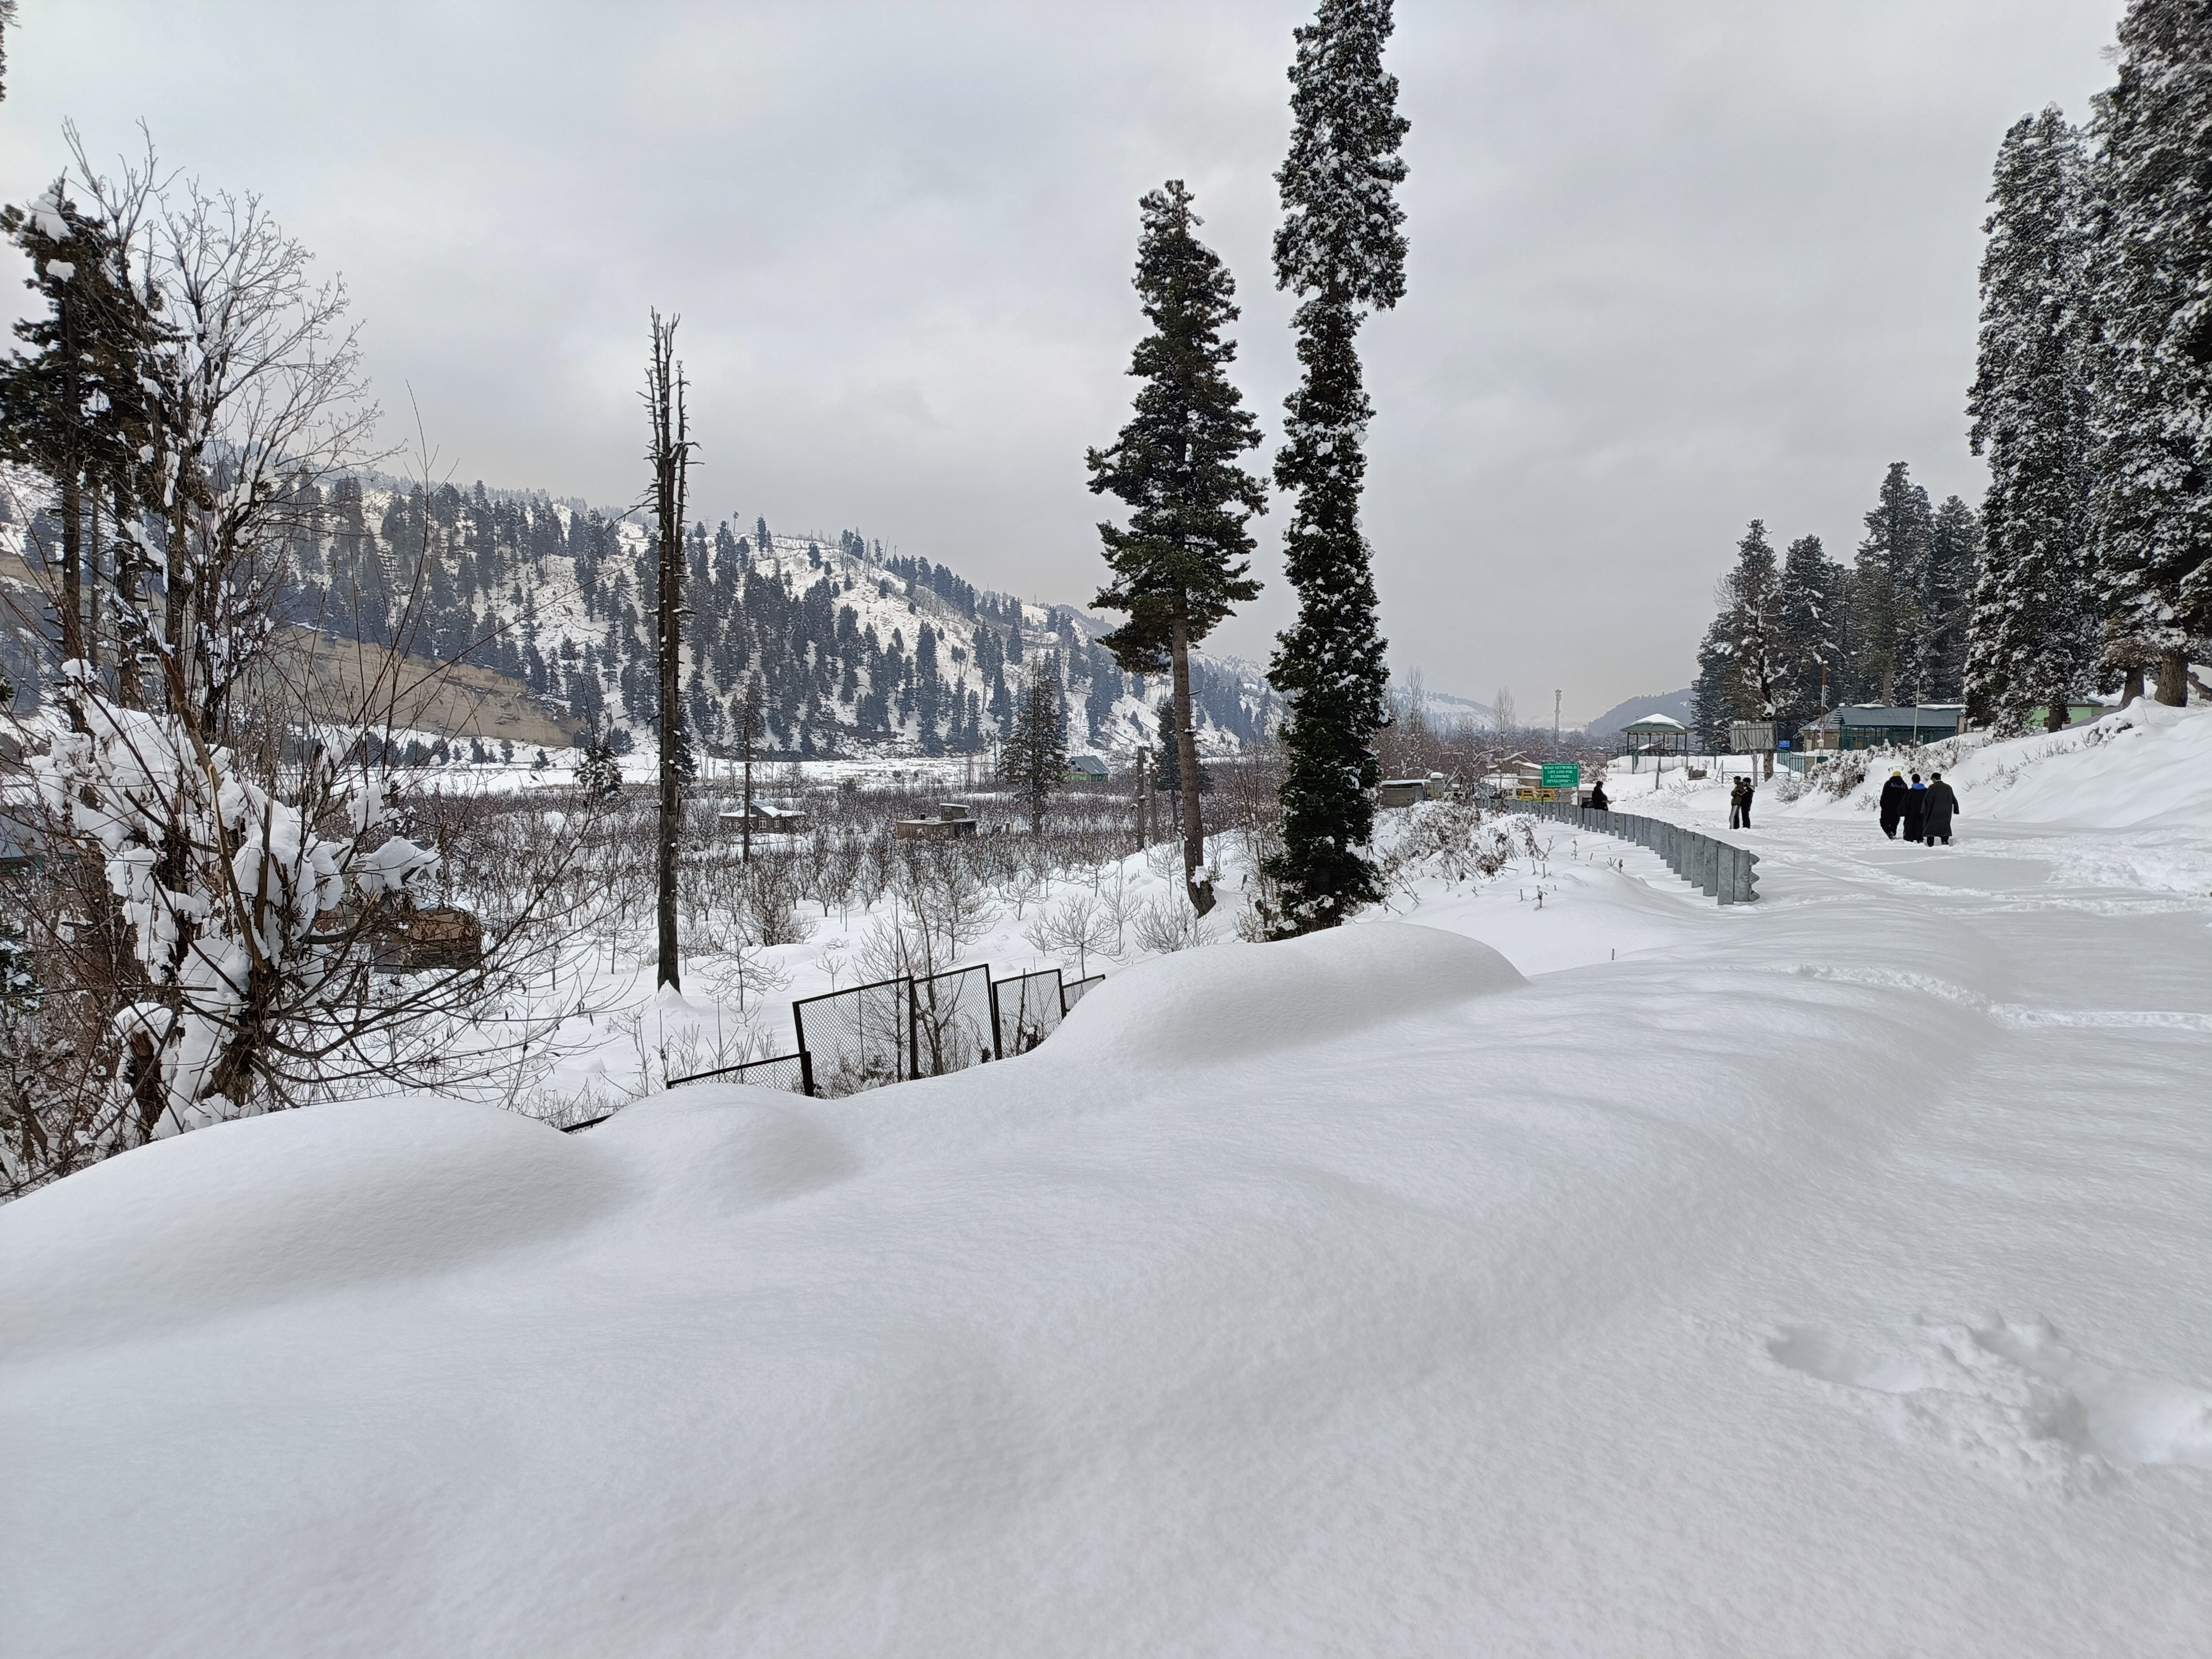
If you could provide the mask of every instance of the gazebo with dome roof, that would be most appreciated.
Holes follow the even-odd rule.
[[[1653,756],[1662,771],[1668,756],[1687,757],[1691,751],[1692,732],[1685,724],[1667,715],[1655,713],[1643,717],[1624,726],[1620,731],[1621,751],[1632,758],[1632,772],[1638,769],[1642,757]]]

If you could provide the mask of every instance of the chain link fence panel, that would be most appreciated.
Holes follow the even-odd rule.
[[[803,1052],[769,1057],[733,1066],[668,1079],[668,1087],[711,1080],[739,1083],[810,1095],[813,1092],[809,1074],[809,1056]]]
[[[914,1076],[911,981],[902,977],[802,1000],[792,1005],[799,1049],[810,1060],[814,1093],[823,1097],[842,1097]]]
[[[911,981],[913,1039],[910,1048],[910,1074],[917,1076],[944,1075],[988,1060],[996,1054],[988,967],[981,965]]]
[[[1065,1013],[1060,969],[1052,969],[994,981],[991,986],[998,1054],[1002,1058],[1010,1058],[1034,1048],[1056,1029]]]

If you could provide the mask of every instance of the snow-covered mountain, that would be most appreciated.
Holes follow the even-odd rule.
[[[945,565],[895,555],[855,532],[778,533],[757,519],[750,527],[696,525],[687,537],[684,681],[686,718],[695,737],[714,748],[735,744],[746,684],[757,686],[763,723],[756,739],[767,751],[799,757],[860,752],[938,754],[988,750],[1011,720],[1013,690],[1029,672],[1048,675],[1065,699],[1071,748],[1114,754],[1156,740],[1165,678],[1124,675],[1097,641],[1112,625],[1070,605],[1042,605],[977,588]],[[288,618],[337,636],[398,646],[433,660],[461,660],[509,676],[572,732],[604,723],[623,739],[651,740],[656,722],[655,558],[648,530],[628,514],[537,492],[421,487],[371,473],[301,495],[285,604]],[[1201,742],[1216,753],[1237,749],[1271,725],[1280,705],[1253,665],[1200,654],[1193,672]],[[10,663],[28,668],[38,653],[30,636],[11,641]],[[58,538],[30,535],[22,575],[35,582],[39,547]]]
[[[1489,704],[1448,693],[1394,680],[1389,689],[1394,707],[1403,712],[1419,700],[1431,725],[1455,726],[1468,722],[1479,728],[1495,729],[1497,723],[1495,709]]]

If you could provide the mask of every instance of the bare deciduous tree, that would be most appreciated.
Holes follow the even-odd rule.
[[[659,797],[658,892],[658,984],[679,988],[677,888],[684,778],[680,670],[684,522],[691,444],[687,436],[686,379],[672,349],[678,318],[662,319],[656,310],[651,317],[651,345],[645,401],[652,434],[647,456],[653,475],[653,502],[658,540],[657,645],[659,656]]]

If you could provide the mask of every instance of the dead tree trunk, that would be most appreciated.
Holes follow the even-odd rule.
[[[1171,641],[1174,716],[1176,720],[1187,893],[1196,915],[1205,916],[1214,904],[1211,884],[1198,875],[1203,865],[1204,844],[1194,715],[1191,705],[1188,628],[1185,619],[1178,614],[1173,622]]]
[[[672,356],[678,317],[663,321],[654,311],[646,401],[652,435],[647,458],[653,470],[653,502],[659,541],[656,638],[659,652],[659,805],[658,830],[658,985],[680,990],[677,915],[677,874],[682,810],[680,667],[684,532],[689,453],[683,364]]]

